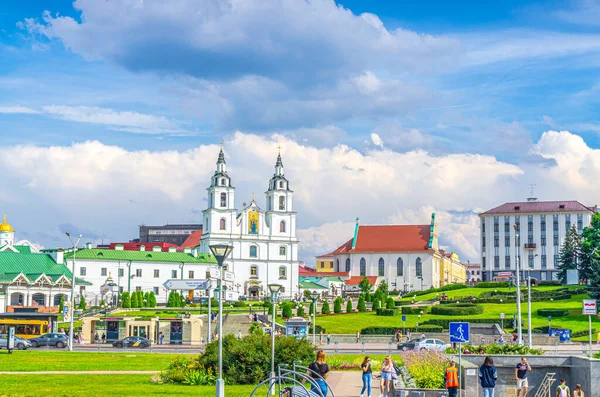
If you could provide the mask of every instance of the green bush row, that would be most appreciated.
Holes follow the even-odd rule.
[[[397,330],[401,328],[393,327],[368,327],[360,330],[361,335],[394,335],[396,331]]]
[[[575,338],[589,335],[589,330],[581,330],[583,331],[572,332],[571,334],[571,338]],[[596,335],[597,330],[594,328],[592,328],[592,338],[595,333]]]
[[[469,319],[469,323],[486,324],[503,324],[506,327],[509,328],[513,327],[513,319],[504,319],[502,323],[502,319],[495,318],[491,319],[491,318],[486,319],[484,318],[473,318]],[[430,319],[423,322],[423,325],[427,324],[443,326],[444,330],[449,328],[449,322],[454,322],[457,320],[449,319]]]
[[[480,282],[474,285],[475,288],[504,288],[509,286],[509,282]]]
[[[380,308],[376,310],[376,315],[379,316],[395,316],[399,315],[399,310],[397,309],[390,309]]]
[[[410,298],[410,297],[426,295],[427,294],[447,291],[463,289],[468,287],[467,285],[463,284],[450,284],[437,288],[431,288],[426,290],[420,291],[416,291],[405,294],[403,297]]]
[[[566,309],[542,308],[544,309],[538,309],[537,311],[537,315],[546,317],[549,316],[556,317],[560,317],[568,315],[568,310]]]
[[[440,333],[444,331],[444,329],[443,327],[438,325],[425,324],[423,325],[419,325],[418,333],[419,332],[438,332]]]
[[[403,307],[401,308],[402,312],[402,314],[409,315],[416,315],[421,314],[422,310],[424,314],[428,312],[429,307],[425,306],[421,306],[419,307]]]
[[[467,316],[474,315],[483,314],[484,310],[484,306],[473,304],[464,304],[460,304],[448,305],[441,305],[433,306],[431,310],[432,314],[442,315],[457,316]]]

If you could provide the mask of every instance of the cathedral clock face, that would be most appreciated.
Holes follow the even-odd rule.
[[[258,219],[259,221],[259,213],[256,211],[249,211],[248,214],[248,234],[259,234]]]

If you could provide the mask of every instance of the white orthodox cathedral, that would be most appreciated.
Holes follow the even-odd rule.
[[[233,246],[233,251],[224,263],[224,269],[235,273],[234,290],[238,289],[249,298],[257,298],[268,293],[268,284],[278,284],[282,286],[281,292],[283,296],[293,297],[298,290],[298,240],[296,236],[296,214],[293,210],[293,193],[285,176],[281,157],[278,153],[274,175],[270,180],[265,194],[266,202],[266,209],[260,208],[253,197],[249,205],[239,212],[235,207],[235,188],[228,173],[224,154],[221,148],[218,158],[216,171],[208,188],[208,208],[203,211],[203,231],[200,243],[200,252],[210,253],[209,246],[215,244],[227,244]]]

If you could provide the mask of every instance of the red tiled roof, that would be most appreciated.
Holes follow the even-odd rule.
[[[547,212],[582,212],[586,211],[593,212],[597,212],[597,207],[587,207],[577,201],[538,201],[534,202],[509,202],[482,213],[479,215],[502,214],[536,213]]]
[[[314,270],[310,269],[308,271],[300,269],[299,270],[299,277],[326,277],[324,276],[339,277],[344,278],[349,277],[349,272],[318,272]]]
[[[117,244],[123,245],[123,250],[139,251],[141,246],[143,245],[146,251],[152,251],[153,247],[157,246],[161,247],[161,252],[168,252],[169,247],[173,247],[177,248],[177,245],[175,244],[163,242],[129,242],[125,243],[111,243],[108,248],[114,251]]]
[[[376,252],[399,251],[425,251],[429,249],[430,229],[430,225],[387,225],[383,226],[359,226],[358,235],[356,245],[350,252]]]
[[[333,257],[334,255],[333,251],[332,253],[328,253],[323,255],[318,256],[315,258],[324,258]]]
[[[362,276],[353,276],[346,280],[345,283],[347,285],[358,285],[364,277]],[[370,285],[375,285],[376,282],[378,277],[376,276],[367,276],[368,281],[369,280]]]
[[[180,247],[181,249],[188,248],[193,248],[199,245],[202,234],[202,230],[196,230],[189,235]]]

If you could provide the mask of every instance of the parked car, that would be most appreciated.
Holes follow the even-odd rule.
[[[402,342],[398,344],[398,349],[403,351],[410,350],[433,350],[444,351],[451,346],[445,342],[438,339],[428,338],[416,338],[418,339],[413,339],[407,342]]]
[[[14,345],[15,349],[21,350],[25,350],[30,347],[32,346],[31,342],[28,340],[15,336],[14,339]],[[0,348],[7,349],[8,345],[8,335],[6,334],[0,334]]]
[[[130,347],[146,348],[150,347],[151,343],[149,339],[143,337],[135,336],[130,336],[121,340],[115,341],[112,345],[117,348]]]
[[[54,346],[58,348],[65,348],[68,344],[68,336],[64,334],[60,333],[49,333],[33,338],[31,338],[30,341],[33,347],[46,346]]]

